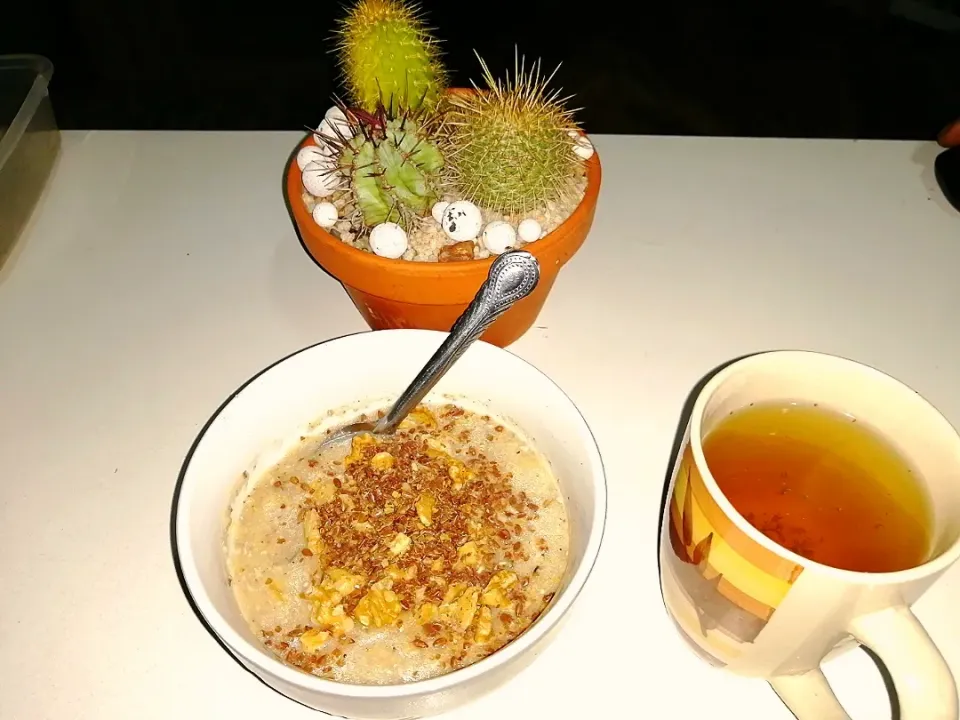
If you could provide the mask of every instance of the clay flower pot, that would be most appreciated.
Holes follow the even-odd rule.
[[[375,330],[405,328],[447,331],[470,302],[487,275],[494,258],[478,260],[446,262],[425,262],[383,258],[348,245],[316,224],[302,201],[301,174],[296,162],[296,152],[305,145],[315,144],[311,133],[293,150],[286,171],[285,194],[304,248],[320,266],[340,282],[370,327]],[[537,289],[528,297],[518,303],[494,323],[481,339],[503,348],[521,337],[534,323],[561,268],[581,247],[592,225],[601,182],[601,166],[596,152],[586,163],[587,183],[584,197],[571,216],[551,233],[523,248],[538,257],[541,269],[541,278]]]

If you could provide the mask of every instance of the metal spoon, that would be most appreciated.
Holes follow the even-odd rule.
[[[525,251],[509,251],[502,254],[492,263],[488,276],[467,308],[453,325],[448,336],[387,413],[376,422],[358,422],[341,427],[323,441],[320,448],[345,440],[362,433],[391,434],[468,348],[499,317],[519,300],[529,295],[537,286],[540,276],[539,263],[533,255]]]

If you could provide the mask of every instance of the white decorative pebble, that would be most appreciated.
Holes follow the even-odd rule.
[[[433,217],[438,224],[442,223],[443,214],[445,210],[446,210],[450,203],[443,201],[441,201],[434,204],[431,211]]]
[[[397,223],[385,222],[374,227],[370,233],[369,242],[374,253],[382,257],[396,259],[401,257],[408,247],[408,240],[405,231]]]
[[[533,242],[540,239],[542,230],[540,223],[536,219],[528,218],[522,221],[518,227],[518,234],[521,240],[525,242]]]
[[[336,123],[347,124],[347,118],[342,109],[338,106],[334,105],[327,110],[325,114],[324,119],[332,123]]]
[[[340,143],[344,140],[349,140],[353,135],[351,128],[345,119],[341,120],[338,119],[332,120],[325,118],[320,124],[314,134],[314,138],[318,145],[326,144],[324,138]]]
[[[312,216],[315,222],[321,227],[327,229],[331,228],[335,224],[339,217],[339,213],[337,207],[332,203],[324,201],[317,204],[313,209]]]
[[[324,149],[315,145],[308,145],[301,148],[297,154],[297,165],[302,172],[308,164],[315,161],[319,163],[323,163],[325,158],[328,154]]]
[[[340,184],[340,175],[331,164],[312,161],[302,171],[302,183],[307,192],[316,197],[326,197],[332,194]]]
[[[594,148],[590,140],[585,136],[580,136],[576,141],[573,150],[578,156],[585,160],[590,158],[594,153]]]
[[[450,203],[444,210],[441,222],[443,229],[447,236],[456,241],[474,240],[480,232],[483,222],[482,215],[478,207],[469,201],[461,200]]]
[[[579,138],[581,133],[577,130],[575,129],[571,129],[567,131],[568,136],[574,139],[575,139]]]
[[[493,254],[499,255],[508,249],[515,246],[517,234],[515,229],[508,222],[497,220],[489,223],[483,231],[482,240],[484,246]]]

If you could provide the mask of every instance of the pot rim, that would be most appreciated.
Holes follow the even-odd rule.
[[[472,273],[482,269],[485,273],[497,256],[479,259],[444,262],[425,262],[386,258],[359,249],[345,243],[334,235],[314,222],[301,197],[303,190],[300,171],[296,161],[297,153],[305,146],[316,145],[312,132],[308,132],[295,146],[287,160],[286,171],[285,194],[302,240],[305,233],[303,227],[310,228],[313,238],[341,254],[342,259],[364,266],[365,270],[383,272],[398,272],[418,278],[436,275],[438,266],[445,268],[441,272],[452,274]],[[568,230],[597,203],[602,176],[599,154],[594,147],[594,153],[585,163],[587,183],[583,198],[567,219],[544,237],[523,247],[537,256],[548,254],[555,248],[564,244],[570,235]],[[453,94],[475,91],[467,88],[450,88],[447,92]]]

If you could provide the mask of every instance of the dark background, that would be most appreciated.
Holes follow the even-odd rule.
[[[475,47],[498,74],[512,65],[514,42],[529,57],[541,56],[550,68],[563,61],[557,82],[576,96],[573,105],[585,107],[577,116],[589,132],[928,139],[960,114],[960,0],[663,0],[657,3],[584,0],[578,4],[537,0],[424,0],[428,20],[445,43],[446,61],[458,85],[478,76]],[[56,68],[51,91],[59,123],[63,128],[196,129],[298,129],[318,122],[338,87],[330,40],[335,18],[343,16],[342,2],[275,0],[250,4],[217,0],[160,0],[154,3],[114,0],[31,0],[0,27],[0,52],[36,52],[50,57]],[[930,22],[915,19],[937,9],[941,13]]]

